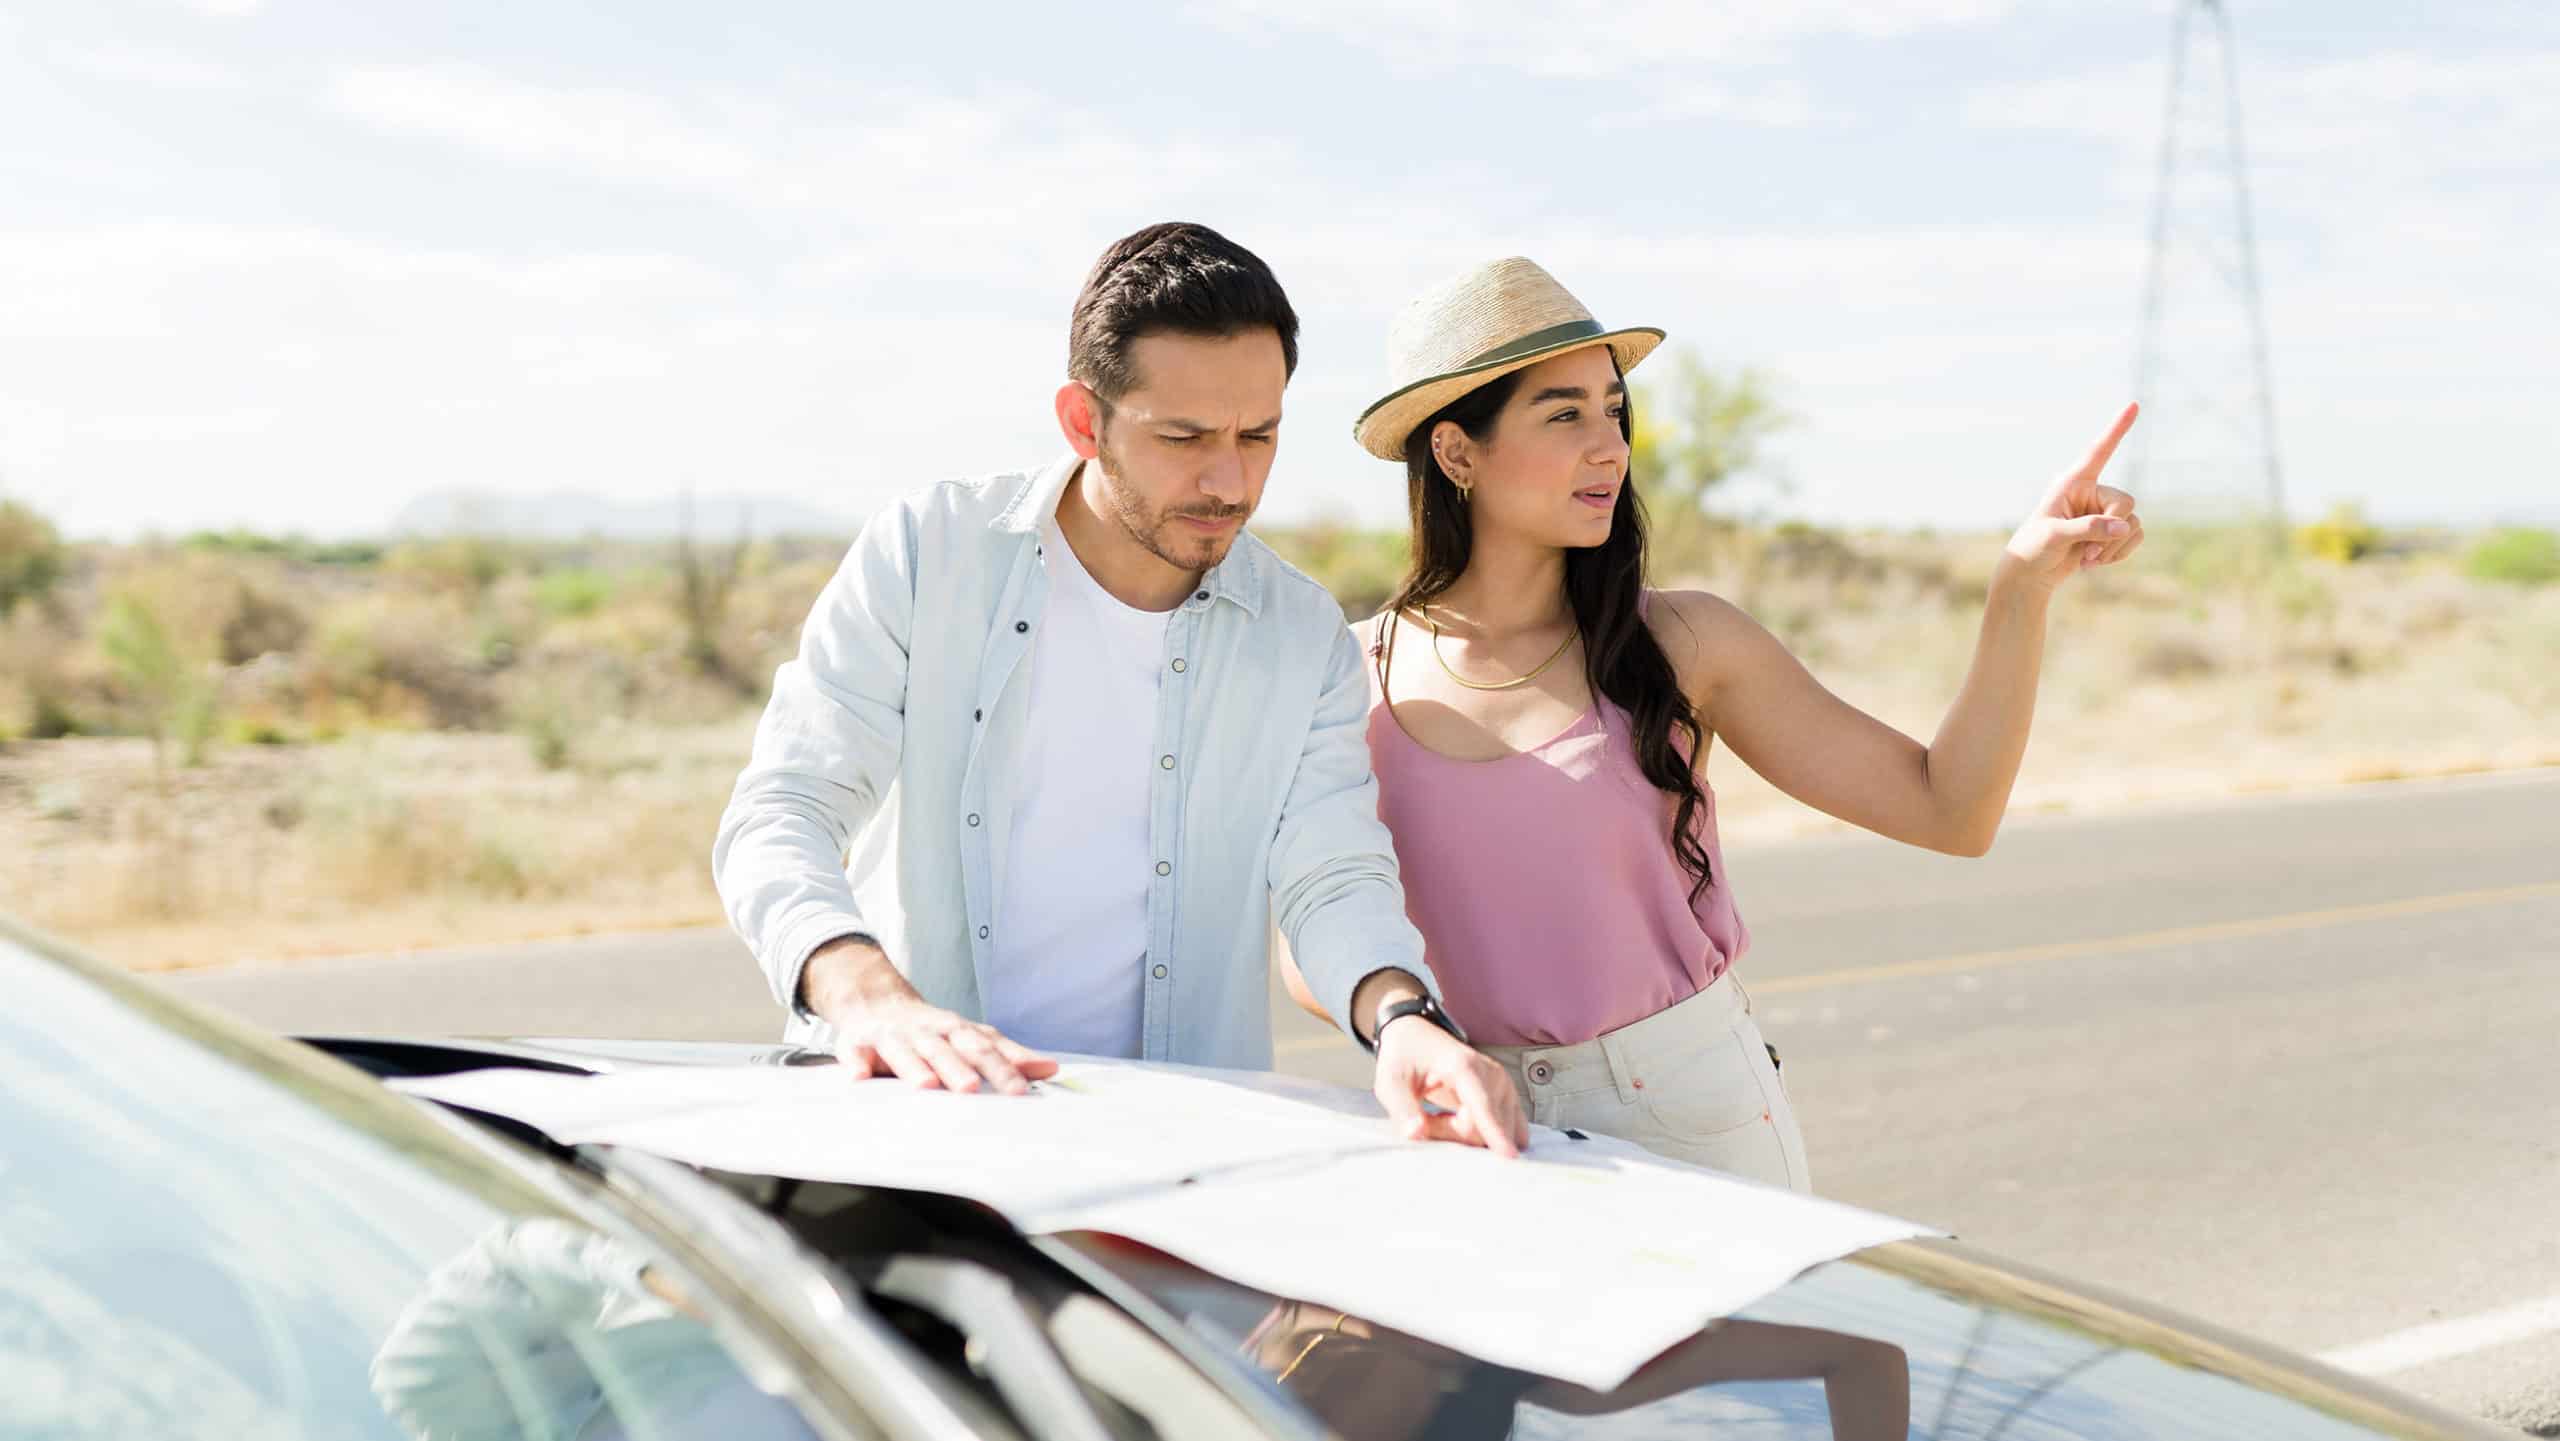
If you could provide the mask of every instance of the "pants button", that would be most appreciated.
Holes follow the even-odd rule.
[[[1533,1084],[1544,1085],[1553,1080],[1553,1067],[1546,1061],[1540,1060],[1532,1063],[1527,1067],[1527,1075]]]

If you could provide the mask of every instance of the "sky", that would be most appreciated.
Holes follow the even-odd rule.
[[[14,0],[0,20],[0,489],[84,536],[234,526],[332,536],[378,532],[409,498],[439,489],[578,490],[629,502],[695,490],[777,495],[858,517],[908,488],[1028,466],[1063,453],[1051,411],[1074,289],[1111,239],[1161,218],[1206,221],[1265,257],[1291,292],[1305,327],[1265,517],[1396,523],[1402,476],[1353,447],[1350,422],[1385,386],[1384,334],[1402,302],[1440,277],[1505,254],[1536,258],[1609,324],[1657,324],[1711,367],[1765,371],[1793,421],[1735,507],[1856,527],[2012,525],[2133,392],[2172,29],[2166,0],[1194,0],[1076,5],[238,0]],[[2560,519],[2560,427],[2551,396],[2560,275],[2560,9],[2541,0],[2233,0],[2239,77],[2284,487],[2297,515],[2352,501],[2388,522]],[[2175,235],[2161,385],[2139,435],[2258,482],[2256,434],[2178,396],[2246,397],[2237,304],[2210,266],[2236,232],[2223,174],[2189,165]]]

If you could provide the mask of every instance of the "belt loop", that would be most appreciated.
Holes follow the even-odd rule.
[[[1641,1098],[1640,1075],[1636,1073],[1623,1038],[1614,1034],[1604,1034],[1597,1039],[1621,1104],[1631,1105]]]

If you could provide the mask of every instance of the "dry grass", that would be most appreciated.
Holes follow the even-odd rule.
[[[179,777],[165,809],[155,796],[147,745],[126,739],[25,742],[0,755],[0,835],[21,860],[0,883],[0,908],[143,969],[714,922],[719,917],[706,866],[711,832],[748,738],[744,717],[724,725],[672,728],[604,724],[584,740],[576,763],[546,770],[523,740],[508,735],[388,733],[312,747],[229,747]]]
[[[349,568],[278,557],[123,551],[82,554],[62,594],[0,623],[0,733],[124,732],[14,741],[0,751],[0,908],[143,969],[717,922],[706,859],[715,820],[746,749],[757,701],[736,678],[769,675],[834,560],[827,546],[753,556],[721,615],[717,668],[692,664],[669,569],[650,551],[549,554],[428,551]],[[2467,576],[2459,541],[2386,550],[2349,565],[2259,554],[2222,533],[2161,536],[2129,570],[2082,577],[2057,605],[2033,741],[2012,812],[2091,811],[2214,795],[2560,763],[2560,589]],[[1787,528],[1713,535],[1696,555],[1707,582],[1770,624],[1836,692],[1915,736],[1932,734],[1967,665],[1997,537],[1841,536]],[[87,625],[112,593],[148,596],[182,622],[171,633],[220,690],[218,739],[199,766],[155,769],[138,710]],[[1729,843],[1837,828],[1722,756],[1711,770]],[[1306,538],[1302,559],[1336,558],[1344,591],[1364,595],[1393,556],[1378,539],[1329,532]]]
[[[2094,811],[2220,795],[2560,764],[2560,586],[2527,591],[2466,578],[2440,553],[2345,565],[2288,558],[2262,576],[2228,575],[2172,544],[2125,570],[2081,576],[2055,605],[2032,743],[2012,799],[2012,812]],[[1910,734],[1927,739],[1951,700],[1973,646],[1980,584],[1997,541],[1859,537],[1856,548],[1885,562],[1867,592],[1795,575],[1761,579],[1745,604],[1788,639],[1831,689]],[[1727,828],[1750,833],[1812,834],[1843,827],[1792,802],[1727,755],[1710,768]]]

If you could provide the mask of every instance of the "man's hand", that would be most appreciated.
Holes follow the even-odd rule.
[[[1501,1067],[1429,1021],[1408,1015],[1390,1023],[1379,1033],[1373,1090],[1394,1124],[1406,1139],[1451,1141],[1485,1147],[1504,1157],[1515,1157],[1528,1145],[1527,1127],[1511,1078]],[[1430,1114],[1423,1109],[1425,1102],[1442,1107],[1448,1114]]]
[[[988,1084],[1007,1094],[1023,1094],[1030,1081],[1055,1075],[1059,1064],[1006,1037],[996,1029],[925,1001],[895,969],[878,946],[864,939],[847,937],[831,942],[813,954],[803,974],[802,993],[808,1007],[836,1031],[835,1055],[860,1078],[894,1075],[923,1088],[973,1092]]]

